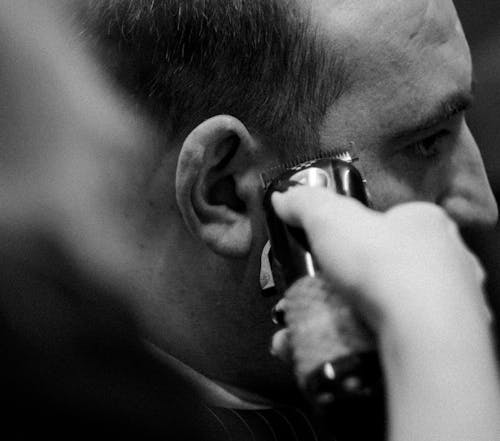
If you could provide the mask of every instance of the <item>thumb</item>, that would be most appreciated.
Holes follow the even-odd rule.
[[[366,255],[367,246],[375,240],[380,222],[381,214],[367,208],[355,199],[339,195],[325,188],[315,188],[303,186],[291,187],[286,193],[276,193],[272,195],[272,202],[277,215],[290,225],[304,228],[315,257],[324,273],[337,288],[354,289],[359,279],[358,274]]]
[[[273,207],[280,218],[290,225],[307,229],[313,229],[320,228],[322,231],[327,225],[329,229],[341,230],[352,226],[352,218],[357,219],[358,216],[371,218],[375,217],[376,213],[366,207],[356,199],[340,195],[329,189],[316,187],[300,186],[295,186],[289,188],[286,192],[282,193],[278,192],[273,193],[272,200]]]

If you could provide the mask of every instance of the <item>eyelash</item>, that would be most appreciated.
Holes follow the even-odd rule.
[[[448,131],[441,131],[428,137],[413,144],[409,146],[410,152],[413,155],[425,160],[430,160],[440,155],[440,151],[436,145],[440,139],[448,135]]]

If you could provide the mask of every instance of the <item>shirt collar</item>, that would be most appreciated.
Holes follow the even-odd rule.
[[[272,402],[264,398],[241,389],[226,385],[208,378],[163,350],[152,342],[145,340],[145,345],[155,358],[159,360],[182,377],[193,386],[199,395],[204,399],[206,403],[212,406],[239,409],[245,409],[250,410],[263,409],[272,407]]]

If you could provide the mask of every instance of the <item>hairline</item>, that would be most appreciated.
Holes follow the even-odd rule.
[[[287,126],[286,115],[288,108],[302,130],[319,130],[324,122],[328,110],[340,95],[345,87],[345,68],[344,57],[335,51],[325,32],[321,32],[320,26],[317,22],[313,24],[312,11],[296,0],[277,0],[270,3],[276,7],[277,13],[282,22],[271,26],[282,26],[285,33],[284,38],[290,38],[287,56],[296,61],[288,71],[284,69],[284,80],[291,90],[304,96],[293,96],[286,87],[262,97],[265,106],[268,102],[276,106],[276,122],[275,127],[260,123],[259,119],[246,118],[250,121],[241,121],[264,139],[273,139],[278,131],[284,130],[283,135],[288,139],[293,136],[291,127]],[[164,90],[160,70],[170,75],[168,63],[160,64],[156,67],[154,82],[147,94],[133,96],[140,107],[175,140],[181,139],[200,123],[209,118],[218,114],[232,114],[231,104],[225,108],[209,103],[200,110],[192,109],[191,115],[176,115],[174,109],[162,103],[162,94],[172,96],[171,101],[175,103],[180,101],[176,90]],[[314,97],[306,96],[312,92],[318,93],[320,89],[331,98],[320,104],[322,108],[318,110],[310,100]],[[109,12],[118,10],[129,3],[125,0],[110,0],[105,3]],[[226,52],[217,61],[219,71],[224,72],[231,64]],[[178,68],[187,70],[191,69],[193,75],[207,76],[207,72],[185,63]],[[159,30],[155,45],[163,45],[168,49],[176,44],[167,40],[168,36],[162,39]],[[128,43],[126,36],[121,36],[121,41],[115,42],[117,53]],[[276,60],[271,59],[272,54],[258,60],[264,64],[276,65]],[[179,129],[175,124],[175,117],[190,121]],[[270,24],[265,22],[266,18],[261,18],[261,22],[257,23],[257,28],[261,27],[265,30]],[[239,2],[227,1],[222,7],[229,5],[244,7]],[[127,63],[122,52],[118,55],[120,66]],[[175,9],[176,2],[163,1],[163,4]],[[132,41],[133,56],[138,57],[137,49]],[[244,13],[249,13],[254,6],[245,6]],[[131,27],[145,25],[138,19]],[[247,89],[252,93],[261,82]],[[312,62],[316,68],[313,72],[307,64]],[[203,60],[206,54],[200,52],[198,61]],[[105,43],[107,37],[104,33],[99,36]],[[262,114],[272,114],[272,110],[267,109]],[[284,127],[276,127],[280,122],[280,117]],[[243,95],[239,95],[240,101],[247,98]],[[96,8],[101,8],[98,2],[94,2]],[[93,4],[91,0],[84,0],[85,3]],[[296,8],[290,13],[287,7]],[[294,81],[302,84],[293,87]],[[235,92],[243,94],[244,88]],[[126,92],[135,93],[125,87]],[[303,146],[306,151],[311,146]],[[136,10],[141,11],[140,5]],[[277,45],[274,40],[271,44]],[[214,51],[213,46],[209,50]],[[147,48],[153,53],[153,49]]]

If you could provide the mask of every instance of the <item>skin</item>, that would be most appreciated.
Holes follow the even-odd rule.
[[[378,209],[384,210],[400,202],[418,200],[434,202],[444,207],[451,217],[461,225],[472,224],[489,225],[497,219],[497,208],[487,180],[479,150],[466,124],[464,111],[448,119],[440,118],[430,127],[406,137],[398,136],[418,126],[420,121],[427,119],[441,104],[455,94],[468,100],[467,95],[472,94],[472,68],[469,50],[457,15],[451,2],[418,1],[414,2],[378,2],[371,6],[375,12],[360,19],[354,10],[344,4],[331,20],[331,29],[338,29],[337,22],[350,24],[342,33],[345,41],[354,41],[349,48],[349,56],[357,61],[351,72],[352,87],[331,110],[324,123],[323,146],[336,146],[350,145],[360,158],[360,163]],[[425,140],[428,145],[427,151],[432,152],[427,159],[416,151],[413,144]],[[370,36],[366,41],[359,41],[359,35]]]
[[[294,389],[290,368],[273,358],[267,349],[275,328],[270,319],[270,311],[278,299],[266,299],[259,295],[260,254],[267,239],[263,218],[260,173],[276,160],[270,148],[259,141],[258,133],[251,131],[233,117],[220,115],[203,123],[163,157],[144,194],[150,209],[134,218],[142,237],[138,247],[144,252],[143,265],[137,271],[148,293],[141,301],[138,315],[149,341],[207,376],[232,388],[236,387],[276,398]],[[402,202],[418,200],[440,204],[459,225],[487,226],[497,222],[497,207],[487,180],[479,151],[466,124],[462,105],[451,115],[442,115],[424,130],[414,131],[452,96],[459,97],[461,105],[471,92],[472,72],[469,50],[453,5],[451,1],[386,1],[317,1],[304,3],[305,11],[312,10],[312,19],[334,50],[343,54],[349,81],[342,96],[328,111],[321,131],[322,151],[349,146],[352,153],[360,158],[359,165],[368,181],[375,207],[382,211]],[[233,209],[236,199],[243,208]]]
[[[41,162],[51,180],[33,181],[32,187],[46,198],[55,198],[54,206],[64,206],[64,215],[51,220],[62,233],[80,262],[102,262],[101,274],[109,276],[111,268],[121,268],[115,280],[127,280],[127,295],[144,338],[217,382],[280,399],[296,387],[290,367],[271,356],[267,348],[276,329],[270,319],[270,311],[278,299],[260,296],[259,278],[260,254],[267,239],[264,225],[260,173],[276,160],[271,149],[260,142],[258,135],[230,116],[219,116],[203,123],[183,140],[172,142],[167,154],[155,144],[162,135],[148,137],[153,128],[131,130],[135,116],[116,115],[116,120],[127,122],[114,127],[114,119],[102,130],[117,137],[112,146],[131,146],[118,153],[110,147],[109,160],[83,166],[102,151],[101,139],[84,122],[101,114],[97,110],[86,113],[79,134],[89,134],[92,153],[81,159],[82,149],[73,149],[71,154],[55,151]],[[451,93],[470,90],[471,77],[470,54],[451,2],[393,2],[317,2],[303,5],[312,8],[312,17],[334,48],[344,53],[350,81],[343,95],[327,114],[321,134],[323,150],[350,145],[367,179],[375,206],[381,211],[408,200],[422,200],[440,204],[460,224],[488,225],[496,221],[497,211],[477,148],[465,124],[463,112],[410,139],[393,141],[396,134],[411,127]],[[413,155],[415,143],[445,129],[448,134],[437,143],[439,155],[427,160]],[[73,119],[80,118],[77,105],[65,136],[47,141],[47,147],[68,148],[74,144],[61,141],[75,136]],[[41,130],[31,135],[31,144],[39,145],[40,133],[57,133],[24,118],[25,126]],[[156,146],[147,158],[140,157],[143,144]],[[55,121],[68,115],[68,106],[62,106]],[[8,201],[16,212],[19,197]],[[243,203],[243,209],[233,209],[235,199]],[[54,168],[62,157],[69,162]],[[13,142],[12,152],[19,152],[18,143]],[[85,228],[85,233],[75,234],[75,228]],[[24,170],[8,176],[26,176]],[[47,212],[45,203],[36,214]],[[13,72],[12,79],[24,78]],[[82,227],[83,219],[91,219]],[[97,118],[103,124],[109,120]],[[16,181],[13,185],[27,185]]]
[[[4,392],[14,392],[14,414],[19,411],[19,399],[27,398],[27,412],[36,412],[42,423],[35,425],[37,437],[49,430],[53,438],[84,418],[91,431],[95,428],[86,417],[90,407],[100,414],[109,405],[114,432],[118,415],[135,420],[144,418],[145,433],[164,426],[170,438],[176,423],[191,429],[204,418],[196,396],[183,384],[180,395],[173,395],[181,380],[167,370],[147,369],[146,356],[140,360],[140,377],[126,363],[138,364],[135,349],[131,360],[122,360],[123,349],[129,345],[136,349],[136,328],[130,320],[138,311],[133,304],[156,296],[138,262],[149,268],[162,266],[168,247],[176,243],[189,247],[186,232],[225,259],[210,258],[194,277],[183,279],[186,294],[190,283],[217,268],[219,277],[225,277],[222,262],[235,271],[258,243],[259,222],[248,215],[259,208],[261,196],[253,182],[255,170],[269,159],[259,154],[259,146],[242,124],[227,116],[215,118],[198,127],[182,145],[175,184],[169,184],[181,215],[167,217],[174,232],[166,245],[155,233],[154,215],[173,211],[173,203],[155,206],[149,192],[165,179],[171,157],[159,161],[162,150],[153,128],[143,123],[138,115],[128,112],[131,104],[119,99],[81,51],[67,45],[69,34],[41,3],[17,0],[0,4],[0,46],[5,68],[0,81],[6,110],[0,119],[3,158],[0,231],[2,238],[2,274],[6,275],[1,298],[3,325],[17,337],[6,345],[25,358],[7,358],[7,382],[14,368],[16,380],[29,378],[27,396],[14,380]],[[497,372],[481,294],[483,270],[461,241],[455,223],[433,204],[403,204],[381,214],[322,189],[298,188],[272,198],[276,209],[289,223],[304,227],[326,275],[348,294],[378,334],[387,373],[391,423],[389,437],[395,440],[490,440],[499,438],[498,411],[500,404]],[[47,424],[36,403],[52,414],[52,405],[60,400],[64,408],[61,432]],[[180,274],[177,264],[208,258],[202,245],[189,261],[182,253],[168,263]],[[25,430],[10,413],[6,429],[21,437]],[[93,347],[96,339],[105,344],[105,355],[88,349],[89,333]],[[181,311],[180,301],[170,309],[167,324],[176,322],[174,311]],[[249,372],[228,359],[225,363],[247,378]],[[235,196],[245,202],[245,209],[231,210]],[[215,302],[228,293],[204,290]],[[207,195],[212,186],[220,192],[217,204]],[[226,135],[238,135],[237,153]],[[120,366],[114,364],[114,344],[118,350]],[[49,398],[38,402],[39,386]],[[234,273],[235,285],[245,279]],[[231,279],[223,279],[219,285],[229,286]],[[231,171],[234,185],[225,178]],[[71,420],[71,409],[76,410],[76,420]],[[228,370],[213,374],[224,378]],[[399,276],[410,267],[407,278]],[[98,418],[98,431],[105,422]],[[415,255],[426,255],[415,263]],[[200,312],[192,309],[192,320]],[[258,352],[249,356],[258,361]]]
[[[456,225],[445,212],[434,204],[419,202],[401,204],[383,213],[368,209],[355,200],[339,196],[325,189],[301,187],[273,196],[275,210],[289,223],[304,228],[324,276],[336,287],[336,293],[351,303],[377,334],[380,354],[385,374],[388,410],[388,439],[420,441],[441,440],[487,440],[498,439],[500,428],[497,416],[500,403],[497,364],[482,291],[485,274],[477,259],[464,245]],[[336,303],[330,303],[332,296],[322,296],[294,285],[285,295],[286,320],[299,381],[308,375],[313,368],[335,355],[335,339],[325,331],[334,327]]]

